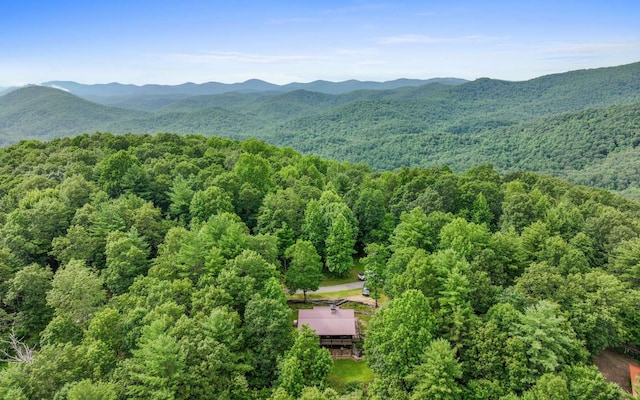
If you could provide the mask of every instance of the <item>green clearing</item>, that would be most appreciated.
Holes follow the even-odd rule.
[[[349,359],[342,360],[334,360],[334,365],[327,378],[330,386],[339,392],[343,392],[349,386],[358,384],[358,386],[366,385],[372,381],[374,377],[373,371],[368,367],[364,361],[356,361]]]
[[[364,266],[358,261],[356,261],[349,275],[340,278],[328,276],[321,282],[320,286],[330,286],[342,284],[357,281],[358,279],[357,275],[360,273],[364,273]]]
[[[348,290],[335,292],[323,293],[313,293],[311,292],[307,293],[307,300],[321,300],[336,299],[340,299],[345,297],[358,295],[362,293],[362,289],[360,288]],[[304,297],[302,293],[298,293],[288,296],[289,299],[303,299]]]

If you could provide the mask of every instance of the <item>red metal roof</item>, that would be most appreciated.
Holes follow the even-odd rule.
[[[631,381],[632,391],[632,396],[637,397],[640,392],[640,385],[639,381],[640,377],[640,366],[629,364],[629,368]]]
[[[315,307],[310,310],[299,309],[297,327],[299,328],[303,325],[308,325],[311,329],[315,330],[318,336],[356,336],[356,323],[354,315],[354,310],[350,309],[344,309],[336,308],[333,314],[330,307]]]

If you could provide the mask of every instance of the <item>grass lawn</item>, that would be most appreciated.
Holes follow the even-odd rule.
[[[326,277],[319,286],[329,286],[347,283],[357,281],[358,279],[357,275],[360,273],[364,273],[364,266],[358,261],[354,262],[354,268],[351,270],[350,274],[345,277],[341,278],[331,277]]]
[[[345,359],[343,360],[334,360],[334,365],[327,378],[330,386],[339,392],[343,392],[347,385],[356,382],[362,384],[369,384],[373,379],[374,375],[372,370],[367,366],[365,361],[361,361],[357,362],[350,359]]]
[[[307,300],[311,300],[313,299],[317,300],[338,299],[349,296],[353,296],[358,295],[362,293],[362,289],[358,288],[354,289],[342,291],[325,293],[317,293],[307,292]],[[304,297],[302,293],[298,293],[288,296],[289,299],[303,299]]]

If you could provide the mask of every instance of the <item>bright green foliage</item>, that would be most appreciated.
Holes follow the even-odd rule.
[[[381,190],[368,187],[364,187],[361,191],[359,196],[353,206],[353,212],[358,221],[359,227],[359,235],[364,243],[370,243],[374,240],[383,239],[384,233],[382,230],[385,218],[386,212],[384,193]]]
[[[222,189],[216,186],[210,186],[204,190],[195,192],[191,200],[189,207],[189,213],[192,219],[196,218],[200,221],[206,221],[211,216],[218,213],[229,212],[233,212],[233,207],[230,196]]]
[[[548,301],[542,300],[532,307],[528,307],[518,323],[514,328],[514,333],[522,342],[526,350],[527,357],[526,361],[528,374],[524,379],[533,382],[535,376],[558,371],[561,367],[583,359],[585,355],[582,345],[577,339],[572,327],[561,313],[558,305]]]
[[[622,242],[619,246],[615,248],[609,261],[609,265],[608,269],[613,272],[619,277],[633,285],[635,287],[640,287],[640,238],[635,238],[630,240]]]
[[[471,219],[473,223],[480,224],[484,224],[488,226],[492,221],[494,217],[489,206],[485,197],[481,191],[477,196],[473,203],[471,213]]]
[[[244,324],[243,329],[247,352],[248,361],[254,369],[247,374],[250,384],[254,387],[268,387],[275,379],[277,370],[276,366],[278,359],[292,345],[292,331],[290,315],[291,311],[285,303],[274,299],[257,296],[247,303],[244,318]]]
[[[240,329],[240,317],[234,312],[230,312],[221,308],[215,308],[207,315],[198,314],[195,318],[181,317],[176,323],[171,332],[177,339],[180,347],[185,353],[185,370],[181,377],[181,387],[175,398],[182,399],[193,399],[246,398],[247,383],[243,374],[250,368],[242,361]]]
[[[574,365],[564,369],[563,373],[566,377],[570,399],[574,399],[613,400],[617,400],[621,398],[621,388],[616,384],[607,382],[604,377],[595,366],[579,365]]]
[[[274,232],[285,224],[291,229],[296,236],[300,235],[304,218],[305,207],[306,205],[302,197],[291,187],[286,189],[277,191],[266,195],[260,207],[260,212],[258,216],[258,229],[263,233]]]
[[[72,386],[69,390],[67,396],[67,400],[116,400],[117,398],[116,393],[112,386],[112,385],[101,382],[93,383],[89,380],[83,380]]]
[[[66,399],[74,390],[120,398],[239,399],[294,398],[276,387],[279,370],[300,397],[310,399],[377,399],[442,398],[449,387],[454,398],[498,400],[537,397],[613,400],[619,393],[584,363],[603,349],[640,341],[640,294],[637,276],[640,205],[613,194],[526,172],[499,176],[505,164],[482,165],[459,175],[447,167],[371,172],[368,167],[307,156],[260,142],[161,134],[156,136],[95,134],[43,143],[31,140],[0,149],[0,340],[13,333],[36,350],[32,363],[11,363],[0,370],[0,398]],[[374,298],[382,287],[390,300],[371,316],[364,311],[365,355],[374,372],[371,383],[336,386],[344,395],[311,384],[298,359],[285,358],[292,345],[292,315],[282,285],[316,288],[321,266],[350,275],[353,254],[360,256]],[[433,162],[453,154],[448,150],[436,155],[432,150],[465,139],[467,148],[487,148],[470,113],[456,119],[455,134],[440,131],[437,143],[425,142],[429,135],[403,135],[402,150],[419,140],[425,153],[418,160],[405,151],[392,160],[395,124],[369,131],[368,144],[378,135],[385,138],[384,147],[355,146],[377,154],[381,165]],[[579,114],[590,143],[579,152],[603,155],[597,163],[625,162],[635,138],[634,120],[613,128],[617,137],[593,129],[584,118],[602,118],[601,109]],[[504,151],[521,155],[520,147],[541,149],[545,132],[522,136],[534,126],[517,119],[518,128],[494,128],[510,141]],[[427,133],[438,107],[420,108],[413,97],[426,89],[403,92],[403,119],[419,114]],[[339,99],[329,96],[320,108],[309,105],[323,96],[293,93],[287,104],[308,95],[306,113],[325,112]],[[570,177],[601,172],[572,170],[573,161],[564,157],[562,167],[552,157],[538,167],[558,168]],[[436,353],[455,372],[433,384],[423,384],[444,370],[433,368]],[[355,121],[341,116],[324,124],[344,123],[341,140],[350,140]],[[390,105],[383,98],[353,108],[371,114]],[[255,101],[224,96],[219,106],[242,103],[239,116]],[[578,113],[547,120],[555,129],[565,129]],[[212,126],[220,109],[206,107],[192,116],[208,115]],[[276,140],[300,140],[308,135],[279,134]],[[478,81],[476,87],[505,94],[485,81]],[[286,98],[275,94],[264,97],[277,104]],[[629,107],[608,112],[636,115]],[[449,88],[428,86],[444,96]],[[493,110],[498,126],[504,110]],[[446,340],[439,352],[430,348]],[[283,120],[280,127],[286,131],[292,127]],[[323,136],[323,146],[335,146]],[[483,161],[465,158],[463,164]]]
[[[441,229],[439,237],[439,247],[445,249],[452,249],[465,258],[470,259],[475,255],[480,253],[480,250],[488,246],[491,236],[486,225],[478,225],[474,223],[469,223],[461,218],[456,218]]]
[[[326,265],[329,272],[338,276],[346,276],[353,267],[353,258],[356,232],[354,231],[353,227],[349,222],[342,214],[337,214],[328,230],[328,235],[325,242],[326,254]]]
[[[569,396],[569,392],[566,381],[563,377],[550,374],[545,374],[538,380],[533,388],[523,394],[522,399],[525,400],[565,400],[576,399]]]
[[[439,306],[438,311],[439,322],[438,326],[441,337],[445,338],[455,345],[460,344],[461,340],[470,330],[470,320],[473,315],[473,311],[470,299],[471,285],[468,278],[458,269],[454,268],[448,271],[447,275],[442,284],[440,295],[437,300]]]
[[[15,313],[15,325],[17,333],[20,337],[31,336],[40,331],[45,327],[51,318],[53,313],[52,309],[47,303],[46,296],[51,287],[51,281],[53,274],[49,268],[44,268],[32,263],[18,271],[15,275],[8,283],[6,292],[3,302],[7,307]]]
[[[106,285],[113,294],[123,294],[133,282],[134,278],[147,272],[149,249],[143,238],[139,234],[136,228],[132,227],[127,233],[116,231],[112,232],[107,236],[105,254],[106,252],[106,268],[101,272]]]
[[[141,166],[140,161],[133,155],[128,152],[122,150],[105,158],[96,165],[96,174],[98,183],[106,193],[112,197],[116,197],[125,193],[135,193],[143,196],[147,193],[149,177]]]
[[[304,214],[304,221],[302,227],[302,229],[305,239],[309,240],[313,244],[317,251],[322,256],[324,256],[326,229],[320,203],[316,200],[310,200],[307,204]]]
[[[65,264],[73,260],[81,260],[93,264],[96,259],[100,244],[98,240],[90,235],[85,227],[78,225],[73,225],[69,227],[65,236],[59,236],[53,239],[51,253],[60,263]]]
[[[376,301],[376,306],[386,279],[386,273],[385,269],[388,256],[388,251],[387,247],[378,243],[370,243],[365,249],[367,256],[361,260],[362,264],[364,265],[365,271],[366,287],[370,289],[371,295]]]
[[[62,202],[69,207],[74,209],[82,207],[85,204],[90,202],[90,197],[97,189],[94,183],[87,180],[83,175],[73,175],[61,182],[59,196]]]
[[[115,353],[119,353],[124,351],[126,347],[127,332],[125,322],[119,312],[115,309],[106,307],[95,313],[94,317],[90,322],[87,330],[86,337],[92,340],[98,340],[102,342]]]
[[[194,192],[190,184],[190,182],[181,175],[177,175],[173,182],[169,196],[171,203],[168,210],[168,214],[172,217],[184,222],[189,222],[188,218],[190,217],[189,212],[191,203],[194,196]]]
[[[371,321],[365,342],[365,347],[367,354],[367,362],[374,372],[381,377],[397,377],[402,378],[408,375],[416,365],[420,363],[421,354],[433,337],[436,321],[428,301],[422,293],[416,290],[407,290],[379,310]]]
[[[163,321],[157,320],[143,329],[143,334],[139,341],[138,348],[133,351],[133,358],[129,359],[125,366],[127,373],[121,389],[128,399],[171,399],[176,397],[185,367],[185,355],[177,340],[166,332]]]
[[[57,271],[51,283],[51,289],[47,294],[47,304],[54,309],[54,314],[83,327],[87,326],[89,322],[99,308],[105,303],[107,299],[105,291],[102,287],[102,280],[80,261],[74,260]]]
[[[286,250],[285,256],[291,260],[285,275],[285,284],[289,290],[302,290],[306,301],[306,295],[307,291],[313,291],[318,289],[319,285],[323,278],[322,272],[322,264],[320,258],[315,249],[310,241],[300,240]]]
[[[293,345],[279,364],[279,386],[283,388],[288,394],[296,398],[300,396],[304,386],[322,386],[326,383],[326,378],[333,365],[333,361],[328,350],[319,346],[320,341],[315,332],[306,325],[296,332]]]
[[[21,206],[4,216],[5,220],[4,224],[0,229],[0,245],[11,250],[13,254],[25,264],[33,262],[46,263],[48,259],[48,254],[52,247],[52,240],[57,236],[62,235],[69,224],[71,218],[70,209],[59,200],[48,196],[38,197],[42,194],[39,190],[31,193],[36,196],[34,204],[25,204],[21,201]]]
[[[400,218],[401,222],[396,227],[391,238],[391,242],[395,251],[402,247],[414,247],[427,250],[432,248],[435,239],[429,236],[429,225],[426,214],[419,208],[415,208],[408,213],[403,213]]]
[[[453,400],[462,399],[462,392],[459,381],[462,376],[462,369],[455,357],[455,350],[451,348],[449,342],[443,339],[436,339],[431,342],[424,352],[421,364],[416,367],[414,372],[407,376],[407,380],[415,385],[411,399]]]

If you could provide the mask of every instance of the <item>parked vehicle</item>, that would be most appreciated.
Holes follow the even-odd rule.
[[[362,289],[362,295],[365,296],[370,296],[370,292],[369,287],[368,289],[365,285]]]
[[[360,281],[364,281],[365,279],[365,274],[363,273],[359,273],[357,276]]]

